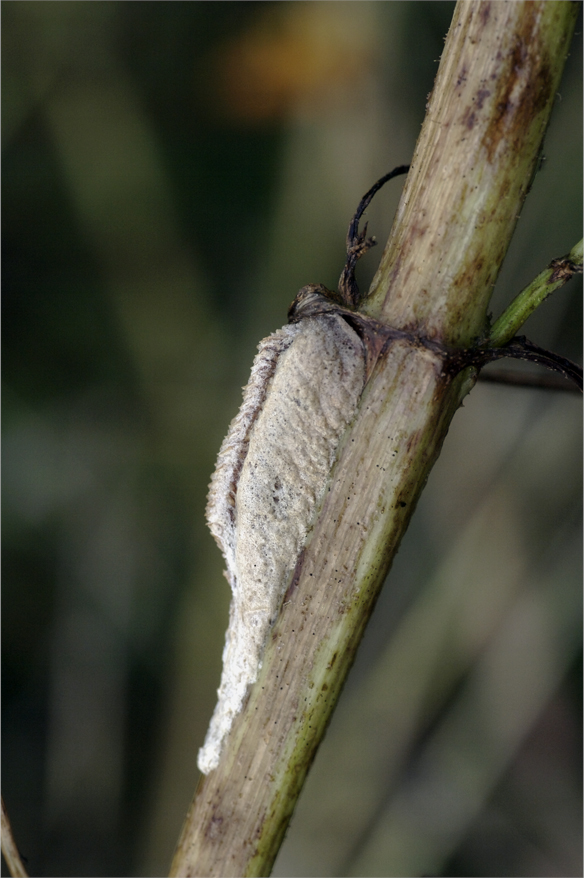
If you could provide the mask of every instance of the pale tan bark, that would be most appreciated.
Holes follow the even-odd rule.
[[[27,878],[27,873],[22,862],[13,834],[9,818],[2,797],[1,806],[1,840],[2,852],[10,873],[13,878]]]
[[[268,875],[306,774],[321,739],[380,588],[460,400],[472,384],[472,376],[453,379],[444,374],[441,356],[409,341],[394,342],[378,360],[364,394],[354,424],[342,444],[329,491],[268,644],[261,673],[233,727],[218,768],[202,779],[186,820],[172,867],[171,875]],[[483,332],[487,303],[531,178],[565,60],[577,10],[571,2],[458,2],[436,82],[393,230],[364,310],[379,320],[455,346],[466,346]]]

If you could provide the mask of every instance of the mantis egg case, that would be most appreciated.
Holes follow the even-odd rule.
[[[217,703],[203,747],[199,750],[198,767],[205,774],[217,767],[223,743],[242,707],[249,687],[256,681],[269,631],[275,621],[295,567],[321,503],[342,435],[352,420],[365,383],[365,357],[363,341],[340,315],[333,312],[304,318],[295,324],[284,327],[260,343],[239,413],[233,421],[219,453],[216,469],[211,481],[207,511],[207,522],[226,559],[228,579],[233,593],[223,658],[223,668]]]

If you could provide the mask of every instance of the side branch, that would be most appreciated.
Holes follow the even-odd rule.
[[[552,261],[525,289],[520,292],[494,324],[489,335],[488,344],[495,349],[508,343],[538,306],[552,293],[568,282],[575,274],[582,273],[583,267],[583,239],[566,256]]]
[[[498,369],[494,371],[481,371],[478,380],[482,383],[500,384],[513,387],[532,389],[538,389],[574,393],[582,392],[575,383],[569,383],[555,373],[536,374],[512,371],[508,369]]]

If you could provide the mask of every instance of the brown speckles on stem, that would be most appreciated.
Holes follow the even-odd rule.
[[[331,670],[335,663],[337,659],[338,655],[338,651],[335,651],[331,657],[327,666],[327,670]]]
[[[512,44],[506,55],[500,60],[506,69],[506,74],[498,79],[499,86],[494,95],[494,109],[484,136],[484,142],[489,160],[493,161],[500,145],[504,141],[505,148],[509,149],[515,138],[523,139],[526,126],[530,126],[552,98],[553,78],[549,60],[533,46],[534,38],[540,12],[534,3],[523,17],[521,29],[515,36]]]
[[[480,4],[479,13],[480,18],[482,26],[486,26],[490,18],[492,4],[489,0],[485,0]]]
[[[482,109],[484,101],[490,96],[491,92],[488,89],[482,88],[478,90],[476,100],[476,105],[478,110]]]
[[[208,824],[206,834],[210,840],[217,840],[221,833],[224,818],[215,814],[214,814]]]
[[[285,603],[289,601],[297,587],[301,572],[303,567],[305,554],[305,549],[303,548],[298,557],[294,572],[283,601]]]
[[[365,306],[367,313],[393,326],[432,335],[448,345],[468,346],[481,331],[493,285],[523,202],[559,78],[558,58],[566,57],[566,37],[555,25],[568,8],[556,3],[534,2],[498,3],[458,3],[444,54],[450,63],[441,64],[425,122],[416,149],[392,233]],[[449,56],[449,43],[463,35],[456,53]]]

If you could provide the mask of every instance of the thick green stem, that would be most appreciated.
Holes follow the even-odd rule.
[[[555,260],[543,271],[523,290],[517,296],[494,324],[489,335],[488,344],[492,347],[501,347],[509,342],[517,333],[527,319],[550,294],[561,287],[576,273],[582,273],[583,255],[583,239],[564,257]]]
[[[261,672],[230,732],[218,767],[201,781],[183,828],[171,870],[173,876],[269,875],[308,770],[315,755],[381,587],[454,414],[468,385],[443,373],[441,359],[427,348],[402,339],[386,348],[377,361],[351,427],[341,443],[327,493],[266,646]],[[463,348],[484,333],[489,298],[527,191],[562,72],[578,9],[571,2],[483,2],[457,4],[436,82],[392,233],[364,310],[379,321]]]

